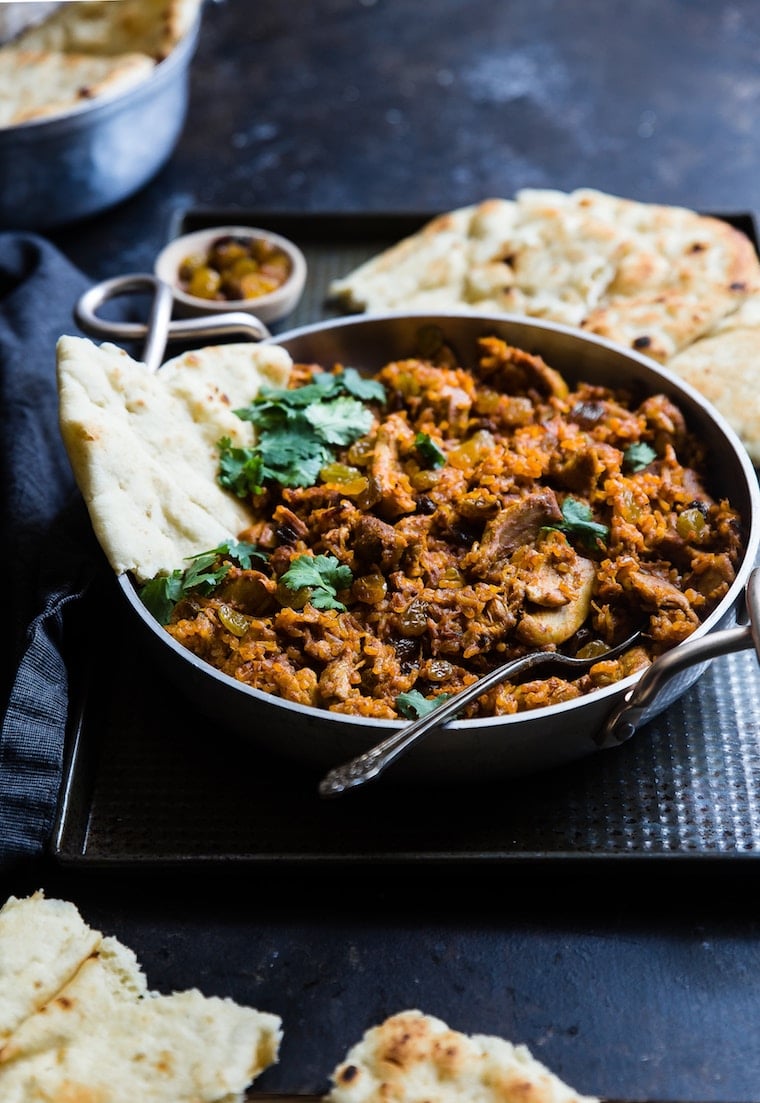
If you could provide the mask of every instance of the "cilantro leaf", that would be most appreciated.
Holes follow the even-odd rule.
[[[302,419],[302,410],[294,406],[272,401],[259,403],[234,411],[240,419],[254,424],[259,431],[276,430],[297,422]]]
[[[330,444],[343,445],[349,444],[368,432],[372,426],[373,418],[371,411],[356,399],[348,396],[336,397],[330,403],[313,404],[307,407],[304,412],[307,420],[316,431],[321,439]]]
[[[280,581],[293,591],[309,589],[309,601],[316,609],[335,609],[339,611],[345,611],[346,606],[337,600],[337,592],[348,587],[354,579],[351,570],[347,565],[340,564],[334,556],[328,555],[313,556],[306,554],[294,557],[288,569],[281,577]]]
[[[321,372],[314,375],[311,383],[296,388],[263,386],[250,404],[234,411],[239,418],[254,425],[258,438],[256,444],[248,449],[234,448],[228,437],[220,441],[220,484],[242,498],[262,492],[266,479],[287,487],[315,486],[320,470],[334,459],[334,449],[351,443],[371,430],[374,415],[364,402],[385,400],[385,388],[377,381],[363,378],[356,369],[348,368],[337,372]]]
[[[233,540],[213,550],[219,554],[226,554],[238,562],[243,569],[251,569],[253,560],[258,560],[265,565],[267,561],[267,555],[254,544],[244,541]]]
[[[657,458],[657,454],[655,450],[645,442],[641,441],[632,444],[624,450],[624,464],[630,471],[635,472],[640,471],[647,467],[651,462]]]
[[[432,699],[425,698],[418,690],[413,690],[399,694],[396,698],[396,705],[400,713],[410,719],[418,719],[431,712],[450,698],[451,694],[440,694]]]
[[[191,564],[184,572],[182,585],[183,591],[195,588],[201,588],[207,592],[213,590],[226,575],[231,567],[228,563],[222,564],[218,567],[213,567],[219,557],[217,553],[213,551],[194,556]]]
[[[435,442],[427,433],[419,432],[415,438],[415,446],[420,456],[430,468],[440,468],[446,464],[446,455]]]
[[[167,576],[157,576],[146,583],[139,589],[139,597],[148,610],[162,626],[169,622],[173,608],[182,595],[182,570],[176,570]]]
[[[320,384],[316,382],[295,388],[277,388],[262,386],[253,401],[247,406],[233,411],[242,420],[258,423],[277,410],[281,419],[286,419],[290,412],[295,412],[315,402],[320,402],[334,391],[332,381],[333,377],[326,373],[327,384]]]
[[[365,378],[355,369],[348,367],[343,370],[342,375],[338,377],[348,393],[363,401],[378,401],[382,403],[386,401],[386,394],[384,386],[379,381]]]
[[[223,436],[217,444],[220,455],[220,465],[218,480],[221,486],[232,491],[238,498],[244,498],[252,494],[259,494],[263,492],[263,461],[257,449],[233,446],[231,438]]]
[[[169,622],[173,608],[187,591],[198,588],[207,593],[211,592],[229,572],[230,564],[225,562],[215,566],[221,558],[226,557],[235,560],[245,569],[250,569],[253,559],[259,559],[266,563],[266,555],[253,544],[244,541],[230,540],[213,549],[188,557],[190,565],[183,570],[177,569],[167,576],[160,575],[149,581],[140,589],[139,596],[152,615],[164,626]]]
[[[566,497],[561,506],[563,521],[549,524],[543,527],[549,529],[556,529],[572,535],[577,535],[588,547],[596,547],[599,541],[604,541],[609,534],[609,526],[595,521],[590,507],[587,503],[571,497]]]
[[[254,544],[245,541],[229,540],[210,550],[187,557],[192,562],[211,556],[215,557],[226,556],[236,561],[245,569],[250,569],[252,560],[256,558],[265,563],[268,556]]]
[[[290,410],[302,409],[315,403],[323,403],[345,393],[365,402],[374,401],[384,402],[386,398],[385,388],[378,381],[364,378],[356,369],[347,368],[338,373],[322,372],[315,374],[311,383],[295,388],[278,388],[262,386],[254,399],[248,406],[234,411],[241,419],[256,422],[261,418],[261,411],[279,408],[284,415]]]
[[[286,429],[271,432],[263,436],[257,448],[262,465],[261,471],[262,477],[272,479],[284,486],[296,487],[314,485],[320,469],[332,459],[332,454],[321,440],[310,430],[306,434]]]

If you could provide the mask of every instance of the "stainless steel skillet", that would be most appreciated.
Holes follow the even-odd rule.
[[[450,313],[429,314],[393,312],[381,315],[359,315],[304,326],[274,337],[247,331],[245,337],[281,344],[295,360],[324,363],[340,362],[371,373],[390,360],[410,355],[433,333],[445,339],[465,365],[474,359],[479,338],[488,332],[541,355],[568,377],[650,393],[664,392],[682,409],[691,428],[709,445],[712,494],[729,498],[745,519],[744,557],[727,595],[687,642],[667,654],[668,661],[645,680],[636,675],[574,701],[513,716],[451,721],[406,754],[394,768],[394,777],[428,781],[469,779],[524,774],[580,758],[602,748],[616,746],[690,689],[711,659],[729,650],[752,646],[751,632],[733,628],[744,614],[744,593],[760,547],[760,496],[756,474],[742,444],[727,423],[702,396],[644,356],[567,327],[524,317]],[[365,752],[406,724],[331,713],[288,702],[235,682],[178,646],[144,609],[129,578],[121,577],[118,582],[135,615],[144,625],[153,655],[186,697],[220,726],[283,756],[329,769]],[[150,349],[154,364],[160,361],[164,340],[191,338],[186,322],[171,322],[164,311]],[[77,319],[84,330],[113,339],[138,340],[152,337],[148,327],[123,333],[111,327],[105,335],[93,313],[79,310]],[[223,314],[213,319],[193,319],[198,337],[219,336],[218,324],[231,325],[236,333],[239,320]],[[243,326],[251,327],[251,317],[245,314]],[[718,635],[726,629],[735,633],[729,637]]]

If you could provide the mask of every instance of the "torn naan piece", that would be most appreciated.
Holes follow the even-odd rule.
[[[760,467],[760,324],[753,326],[734,326],[711,333],[674,356],[667,364],[668,369],[692,386],[714,405],[739,436],[755,466]]]
[[[163,60],[187,33],[201,8],[201,0],[78,0],[60,6],[48,19],[19,36],[14,44],[20,49],[109,56],[137,52],[148,55],[155,62]]]
[[[280,1016],[239,1005],[229,998],[207,997],[195,988],[165,996],[148,990],[147,981],[132,950],[115,939],[95,932],[100,942],[63,986],[19,1023],[0,1045],[0,1097],[4,1103],[129,1103],[139,1099],[143,1103],[237,1103],[250,1083],[278,1058],[282,1033]],[[12,956],[18,943],[18,932],[0,932],[0,952]],[[65,902],[46,901],[37,893],[26,906],[29,913],[56,903],[63,912]],[[45,949],[35,936],[26,940],[42,953]]]
[[[277,1058],[281,1038],[280,1017],[238,1005],[230,999],[206,997],[196,988],[165,996],[134,990],[126,948],[111,939],[104,939],[101,949],[85,962],[75,978],[48,1004],[23,1023],[0,1050],[0,1095],[5,1103],[48,1103],[52,1100],[95,1099],[100,1103],[124,1103],[138,1099],[143,1103],[213,1103],[240,1098],[244,1089]]]
[[[73,977],[87,958],[99,948],[103,936],[84,922],[76,907],[67,901],[45,898],[43,893],[38,892],[27,898],[9,897],[0,910],[0,1047],[22,1022],[51,1000]]]
[[[130,53],[105,57],[6,47],[0,50],[0,126],[11,126],[66,112],[98,98],[106,98],[122,92],[146,79],[155,69],[154,61],[144,54]]]
[[[324,1103],[440,1103],[599,1103],[594,1097],[580,1095],[531,1055],[526,1046],[517,1045],[496,1036],[463,1034],[451,1029],[441,1020],[418,1010],[408,1010],[395,1015],[365,1033],[332,1074],[332,1087]]]
[[[330,284],[330,297],[352,310],[424,309],[430,306],[536,316],[587,329],[628,347],[646,348],[648,354],[661,362],[704,334],[721,318],[736,310],[760,285],[760,263],[748,237],[724,221],[683,208],[637,202],[588,189],[565,193],[548,189],[522,189],[513,200],[491,199],[438,216],[413,234]]]
[[[167,363],[155,374],[113,344],[98,345],[85,338],[63,336],[58,340],[57,357],[60,429],[76,480],[87,506],[95,533],[115,573],[132,572],[139,582],[184,566],[185,559],[234,538],[251,522],[247,506],[217,483],[219,463],[218,440],[227,436],[236,447],[252,445],[253,428],[234,414],[235,409],[249,404],[263,383],[275,387],[285,386],[293,363],[283,348],[248,343],[213,346],[183,354]]]

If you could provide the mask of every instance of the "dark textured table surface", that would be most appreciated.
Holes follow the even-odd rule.
[[[196,205],[293,212],[440,211],[525,187],[593,187],[642,200],[680,204],[711,211],[752,211],[760,179],[760,6],[751,0],[333,0],[261,4],[226,0],[207,4],[192,73],[189,112],[183,135],[169,163],[143,191],[102,215],[47,235],[94,279],[150,268],[178,210]],[[606,865],[596,873],[478,870],[464,876],[433,868],[402,874],[376,867],[314,876],[238,873],[165,877],[79,872],[46,865],[2,886],[18,895],[37,886],[76,901],[88,921],[131,945],[158,991],[196,986],[282,1015],[285,1033],[280,1062],[256,1083],[264,1091],[322,1092],[330,1071],[363,1030],[395,1011],[416,1006],[467,1032],[492,1033],[527,1044],[536,1056],[580,1091],[621,1099],[756,1103],[760,1098],[760,933],[757,852],[726,869],[719,859],[677,874],[627,865],[622,876]],[[458,829],[456,794],[451,794],[451,826]]]

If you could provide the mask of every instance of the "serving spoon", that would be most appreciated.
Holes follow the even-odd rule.
[[[597,663],[616,657],[636,644],[643,635],[638,629],[625,640],[601,654],[584,658],[569,656],[559,652],[543,651],[533,652],[498,666],[417,720],[395,732],[368,751],[329,771],[319,784],[319,795],[326,798],[335,797],[378,777],[395,761],[430,733],[452,718],[468,704],[490,689],[511,678],[543,668],[554,668],[579,674],[584,673]]]
[[[606,652],[591,658],[570,657],[558,652],[535,652],[496,668],[418,720],[396,732],[371,749],[327,773],[319,785],[320,797],[334,797],[378,777],[393,762],[428,734],[456,715],[466,705],[490,688],[518,674],[550,666],[581,673],[600,661],[617,656],[635,644],[644,635],[639,629],[627,639]],[[760,662],[760,567],[756,566],[749,575],[744,594],[748,619],[745,624],[710,633],[695,639],[688,639],[660,656],[646,669],[639,680],[610,714],[594,741],[600,749],[619,745],[631,737],[656,707],[657,698],[665,684],[693,665],[730,653],[752,648]]]

